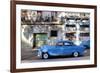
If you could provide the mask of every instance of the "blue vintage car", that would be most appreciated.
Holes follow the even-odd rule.
[[[84,55],[85,49],[85,47],[83,46],[79,46],[74,44],[73,42],[69,41],[59,41],[55,44],[57,45],[46,45],[42,46],[39,48],[38,49],[38,55],[40,58],[47,59],[51,56],[59,56],[72,55],[75,57],[81,56]]]

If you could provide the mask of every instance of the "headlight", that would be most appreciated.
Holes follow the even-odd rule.
[[[38,57],[41,57],[42,53],[39,49],[38,52]]]

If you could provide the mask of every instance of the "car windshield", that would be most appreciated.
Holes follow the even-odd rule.
[[[50,40],[49,42],[48,40],[48,45],[56,45],[57,41],[55,40]]]

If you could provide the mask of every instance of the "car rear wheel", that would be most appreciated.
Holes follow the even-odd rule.
[[[47,53],[43,53],[42,56],[43,59],[48,59],[49,58],[49,54]]]
[[[73,52],[73,56],[75,57],[78,57],[79,55],[79,53],[77,52]]]

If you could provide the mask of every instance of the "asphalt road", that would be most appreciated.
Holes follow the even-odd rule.
[[[26,63],[39,62],[47,62],[60,61],[71,61],[76,60],[74,61],[79,60],[89,60],[90,58],[90,56],[86,56],[82,57],[78,57],[74,58],[76,57],[63,58],[58,58],[46,59],[39,59],[27,60],[22,60],[22,63]]]
[[[22,62],[22,63],[26,63],[39,62],[45,62],[43,61],[47,62],[50,61],[48,62],[57,61],[66,61],[79,60],[85,60],[90,59],[90,49],[87,49],[85,55],[80,57],[76,57],[68,56],[62,56],[52,57],[49,59],[45,59],[47,60],[39,58],[37,56],[37,50],[35,50],[31,51],[33,50],[25,52],[25,55],[23,55]],[[26,57],[26,55],[27,55],[27,56]]]

